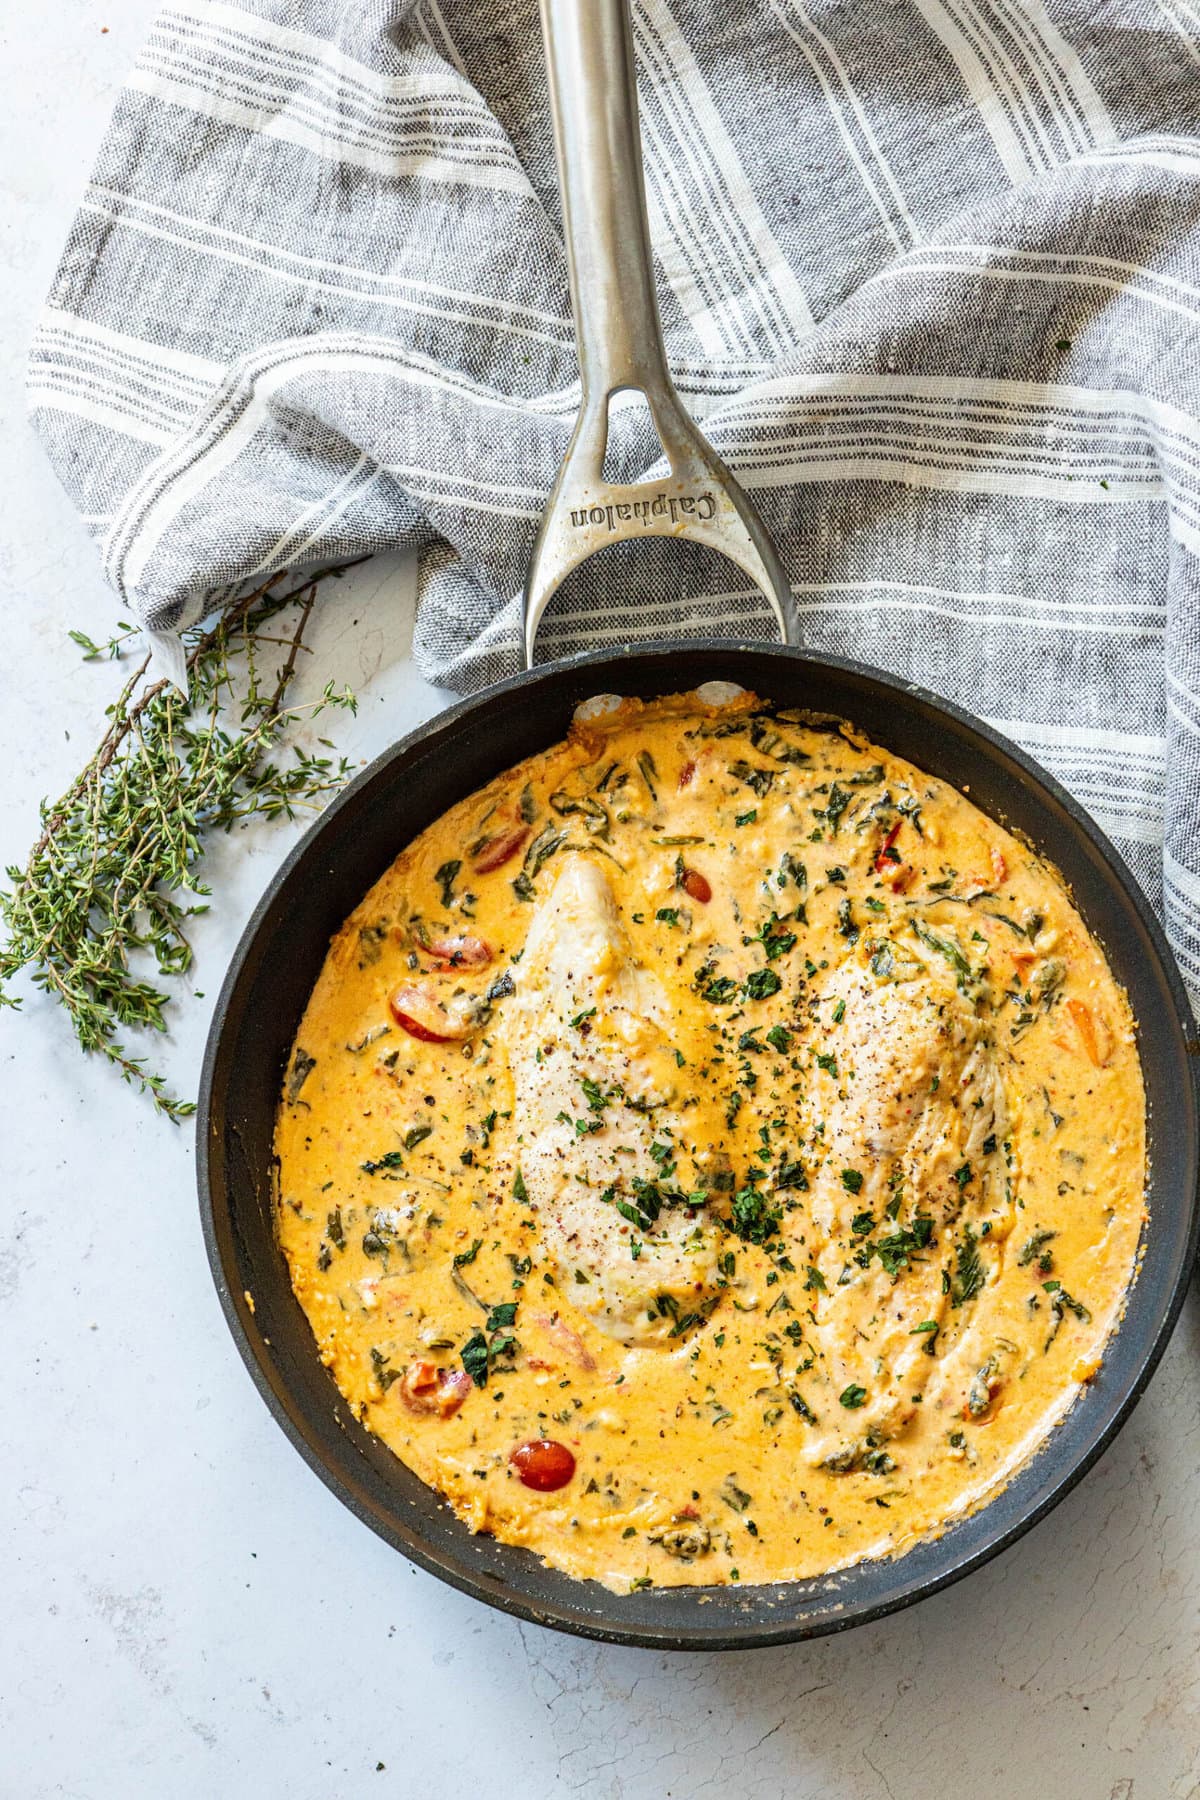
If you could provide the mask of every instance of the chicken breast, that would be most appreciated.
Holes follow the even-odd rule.
[[[522,1180],[540,1223],[542,1241],[573,1301],[610,1335],[635,1344],[670,1344],[707,1316],[717,1297],[717,1233],[706,1217],[679,1098],[678,1072],[670,1038],[671,1012],[658,978],[634,960],[603,865],[580,854],[565,859],[553,888],[533,917],[507,1021]]]
[[[836,1016],[836,1056],[815,1059],[810,1104],[822,1127],[823,1158],[814,1171],[806,1216],[806,1253],[824,1284],[815,1295],[813,1335],[834,1391],[841,1396],[840,1417],[824,1419],[808,1450],[812,1460],[834,1467],[857,1467],[909,1421],[935,1365],[942,1371],[955,1338],[965,1329],[992,1263],[988,1240],[999,1242],[1011,1227],[1006,1146],[1008,1123],[1004,1088],[984,1017],[951,977],[910,958],[879,957],[877,944],[872,955],[852,956],[833,974],[817,1005],[818,1032]]]

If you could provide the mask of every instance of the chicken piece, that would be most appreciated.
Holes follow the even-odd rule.
[[[686,1143],[697,1127],[681,1116],[678,1071],[670,1039],[671,1008],[655,974],[634,962],[607,875],[598,861],[571,855],[532,921],[507,1022],[522,1179],[566,1293],[605,1333],[630,1343],[667,1345],[707,1314],[718,1293],[717,1235],[700,1202],[685,1202],[698,1186]]]
[[[942,1358],[971,1315],[971,1303],[988,1278],[988,1237],[1003,1238],[1009,1228],[1004,1142],[1008,1127],[1003,1083],[984,1020],[970,999],[939,973],[910,960],[880,980],[865,951],[835,970],[820,1000],[821,1051],[832,1050],[836,1066],[815,1070],[811,1106],[824,1125],[824,1158],[812,1177],[805,1255],[819,1269],[825,1288],[816,1294],[814,1339],[840,1405],[825,1409],[822,1431],[808,1445],[812,1460],[833,1467],[879,1466],[879,1447],[903,1428],[930,1379],[932,1357]]]

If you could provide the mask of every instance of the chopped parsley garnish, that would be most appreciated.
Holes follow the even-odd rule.
[[[977,1235],[972,1226],[967,1225],[956,1249],[956,1265],[950,1288],[952,1304],[957,1308],[979,1293],[984,1285],[985,1270],[977,1248]]]
[[[398,1150],[393,1150],[385,1153],[379,1159],[369,1160],[361,1165],[362,1171],[371,1174],[384,1170],[395,1170],[403,1167],[403,1160],[402,1153]]]
[[[870,1255],[877,1255],[886,1273],[894,1278],[908,1267],[910,1258],[918,1251],[926,1248],[932,1242],[934,1222],[930,1216],[916,1215],[910,1225],[875,1241],[869,1248]]]
[[[738,990],[736,981],[728,977],[710,977],[700,991],[703,998],[713,1004],[728,1004],[735,998]]]
[[[489,1307],[482,1331],[477,1328],[466,1341],[460,1351],[460,1358],[464,1369],[476,1386],[482,1388],[486,1386],[491,1368],[499,1360],[511,1357],[518,1348],[517,1341],[510,1333],[515,1320],[518,1302],[502,1302]]]
[[[783,928],[783,922],[773,912],[770,918],[750,942],[760,942],[769,963],[784,955],[794,947],[797,941],[796,934]]]
[[[580,1078],[580,1085],[591,1111],[601,1114],[608,1103],[608,1097],[604,1095],[598,1084],[591,1078],[585,1075]]]
[[[746,1242],[761,1245],[776,1233],[781,1215],[778,1209],[772,1208],[765,1196],[753,1187],[747,1185],[734,1194],[731,1204],[731,1227]]]
[[[618,1198],[614,1201],[618,1212],[631,1223],[644,1232],[648,1231],[660,1215],[665,1198],[657,1184],[635,1177],[631,1184],[635,1198],[633,1202]]]
[[[785,1160],[780,1163],[773,1177],[775,1190],[801,1189],[808,1190],[808,1180],[804,1165],[798,1160],[789,1161]]]
[[[476,1329],[462,1346],[460,1356],[463,1368],[477,1387],[484,1388],[488,1378],[488,1342],[481,1330]]]
[[[855,1410],[861,1408],[867,1400],[867,1390],[860,1385],[852,1383],[845,1388],[839,1396],[840,1405],[850,1410]]]
[[[744,985],[744,990],[747,997],[755,1000],[766,998],[778,992],[782,985],[781,977],[772,969],[767,968],[754,971],[748,976]]]

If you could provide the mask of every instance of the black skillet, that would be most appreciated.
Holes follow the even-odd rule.
[[[648,260],[625,0],[543,0],[584,381],[584,409],[531,566],[527,611],[527,656],[539,613],[565,573],[613,535],[683,534],[723,549],[768,590],[786,638],[783,648],[718,641],[654,644],[576,658],[515,678],[449,710],[396,745],[348,786],[283,865],[247,927],[218,1002],[203,1072],[198,1135],[201,1208],[213,1275],[234,1338],[270,1410],[312,1468],[363,1521],[428,1571],[504,1611],[581,1635],[658,1648],[738,1648],[801,1639],[868,1621],[938,1590],[1010,1545],[1075,1485],[1124,1423],[1158,1363],[1180,1308],[1198,1244],[1196,1039],[1187,997],[1155,917],[1122,861],[1078,805],[1014,746],[962,711],[909,684],[849,662],[808,656],[792,646],[796,614],[777,558],[748,503],[677,403],[663,363]],[[543,1567],[530,1552],[471,1534],[442,1500],[357,1424],[319,1358],[275,1240],[272,1194],[273,1120],[290,1046],[333,934],[402,847],[455,803],[522,759],[562,739],[577,703],[600,692],[649,697],[731,679],[778,705],[812,708],[851,720],[874,740],[969,794],[974,804],[1027,839],[1059,867],[1133,1006],[1148,1103],[1150,1171],[1140,1270],[1099,1372],[1033,1459],[988,1506],[895,1561],[865,1562],[826,1578],[771,1586],[649,1590],[622,1596]],[[615,490],[601,481],[608,393],[631,385],[645,392],[667,453],[668,476]],[[580,302],[585,290],[622,303],[606,321]]]

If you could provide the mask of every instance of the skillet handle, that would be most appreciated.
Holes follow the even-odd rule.
[[[720,551],[741,567],[769,598],[786,644],[799,642],[798,614],[782,563],[754,508],[685,410],[668,373],[655,292],[641,153],[629,0],[540,0],[582,389],[582,407],[533,549],[524,595],[523,637],[526,666],[532,668],[534,639],[544,609],[567,574],[599,549],[636,537],[682,537]],[[643,394],[665,453],[666,471],[630,485],[604,480],[610,397],[625,389]]]
[[[607,411],[608,395],[625,387],[660,394],[669,384],[655,291],[640,142],[631,27],[626,0],[540,0],[584,407]]]

